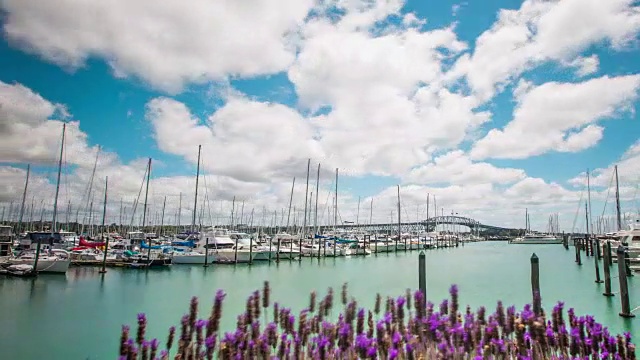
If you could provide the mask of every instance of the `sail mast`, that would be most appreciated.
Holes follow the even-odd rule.
[[[589,226],[592,232],[593,232],[592,212],[591,204],[590,185],[590,176],[589,169],[587,169],[587,185],[588,195],[587,193],[588,199],[587,197],[588,205],[588,216],[587,220],[589,224]]]
[[[304,218],[303,223],[302,238],[306,238],[307,218],[308,203],[309,187],[310,164],[310,158],[308,159],[307,170],[306,182],[305,197]]]
[[[147,174],[146,185],[145,194],[145,198],[143,208],[142,229],[143,233],[144,232],[144,228],[146,225],[147,206],[149,185],[152,159],[150,158],[148,159]]]
[[[19,217],[18,228],[18,232],[22,231],[21,230],[23,220],[25,205],[26,196],[27,192],[29,179],[30,171],[30,164],[28,164],[26,177],[24,189],[22,199]]]
[[[618,171],[618,167],[616,164],[614,168],[615,174],[615,179],[616,189],[615,193],[616,203],[616,207],[617,227],[617,231],[623,230],[622,229],[621,211],[620,206],[619,185]]]
[[[196,185],[195,190],[194,205],[192,221],[191,232],[195,231],[196,221],[197,204],[198,192],[199,173],[200,167],[200,163],[201,145],[199,145],[198,148],[197,172],[196,177]]]
[[[63,156],[64,148],[64,144],[66,128],[66,123],[63,123],[62,138],[60,151],[60,155],[58,165],[57,182],[54,200],[53,209],[53,213],[51,233],[54,234],[57,230],[57,206],[59,193],[61,173]]]

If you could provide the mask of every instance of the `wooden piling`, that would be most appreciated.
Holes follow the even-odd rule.
[[[576,244],[576,261],[579,266],[583,265],[582,264],[581,257],[582,244],[582,242],[581,240],[577,243]]]
[[[605,250],[603,250],[603,256],[604,254],[603,260],[604,273],[605,281],[604,279],[605,287],[605,291],[602,295],[609,297],[614,295],[611,291],[611,282],[610,269],[610,265],[612,261],[611,258],[611,253],[606,250],[607,246],[605,246]],[[608,245],[609,241],[607,241]]]
[[[626,272],[626,276],[629,277],[633,276],[632,271],[631,273],[630,260],[629,253],[627,250],[625,253],[624,261]]]
[[[203,266],[205,268],[209,266],[208,263],[208,258],[209,246],[208,248],[209,243],[209,239],[208,236],[205,240],[205,262]]]
[[[249,265],[252,265],[253,259],[253,238],[254,237],[250,236],[250,244],[249,261]],[[253,217],[253,209],[252,211],[252,219]],[[301,252],[300,253],[301,255]]]
[[[234,258],[234,262],[236,265],[238,261],[237,257],[238,253],[238,236],[236,236],[235,239],[235,245]]]
[[[629,318],[636,317],[630,310],[630,306],[628,288],[627,278],[626,274],[625,253],[626,253],[625,248],[621,245],[619,245],[616,252],[618,261],[618,275],[620,291],[621,305],[621,312],[618,314],[622,317]]]
[[[424,251],[422,250],[419,254],[419,289],[425,298],[426,300],[426,256]]]
[[[602,281],[600,276],[599,261],[597,254],[594,254],[597,256],[593,256],[594,260],[595,268],[595,272],[596,278],[595,283],[600,283],[604,282]],[[592,249],[594,248],[599,249],[599,247],[597,244],[597,239],[592,239]]]
[[[606,252],[608,253],[609,263],[610,268],[613,264],[612,257],[611,257],[612,252],[611,243],[612,242],[608,241],[606,243]]]
[[[539,259],[535,253],[533,253],[530,259],[531,269],[531,282],[533,301],[533,310],[536,315],[540,315],[541,311],[540,281],[539,280]]]

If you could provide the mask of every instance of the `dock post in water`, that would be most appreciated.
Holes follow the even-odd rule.
[[[606,243],[606,252],[608,253],[609,263],[610,268],[613,264],[612,257],[611,257],[612,252],[611,243],[612,242],[608,241]]]
[[[238,238],[236,234],[235,239],[235,244],[234,259],[234,263],[237,264],[238,262]]]
[[[539,280],[539,259],[535,253],[533,253],[530,259],[531,267],[531,281],[533,300],[533,310],[536,315],[540,315],[541,311],[540,281]]]
[[[618,261],[618,275],[620,291],[621,301],[621,305],[622,309],[619,315],[626,318],[631,318],[636,316],[630,311],[629,293],[628,290],[628,286],[626,274],[625,253],[626,253],[625,248],[621,245],[619,245],[616,252]]]
[[[605,287],[605,291],[602,295],[609,297],[614,295],[611,291],[611,278],[610,273],[611,255],[610,251],[605,250],[610,246],[608,241],[607,240],[607,245],[603,251],[604,258],[603,263],[604,269],[604,273],[605,281],[604,279]]]
[[[205,242],[205,262],[203,266],[205,268],[209,266],[208,263],[208,258],[209,246],[208,248],[209,243],[209,239],[210,238],[206,237]]]
[[[419,283],[419,289],[425,299],[426,299],[426,257],[425,252],[422,250],[419,254],[419,277],[418,275]]]
[[[576,250],[576,261],[578,265],[582,265],[581,258],[581,246],[582,242],[581,240],[575,243]]]
[[[630,260],[629,253],[627,250],[625,253],[624,261],[626,272],[626,276],[629,277],[633,276],[632,271],[631,273]]]
[[[599,255],[599,251],[596,251],[598,254],[594,254],[597,255],[592,257],[594,257],[595,271],[596,278],[595,283],[600,283],[604,282],[601,280],[600,274],[599,263],[599,259],[598,255]],[[596,238],[592,239],[592,248],[599,249],[598,243]]]

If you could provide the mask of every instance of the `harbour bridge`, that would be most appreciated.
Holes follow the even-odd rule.
[[[397,232],[399,224],[402,232],[421,231],[425,231],[430,232],[435,230],[438,225],[443,226],[447,229],[452,230],[457,226],[463,226],[468,228],[473,232],[483,232],[496,233],[513,231],[514,229],[483,224],[476,220],[466,217],[454,215],[446,215],[429,218],[425,220],[417,222],[386,223],[364,224],[344,223],[338,226],[343,229],[366,229],[370,231]],[[333,228],[333,225],[322,225],[319,230],[328,230]],[[464,230],[457,228],[455,229]]]
[[[320,233],[330,231],[336,228],[344,230],[352,230],[359,229],[372,232],[391,233],[397,233],[399,225],[401,232],[420,232],[425,231],[430,232],[435,230],[437,225],[447,231],[466,231],[465,226],[473,232],[480,232],[489,235],[493,235],[511,233],[518,230],[509,228],[488,225],[467,217],[452,215],[446,215],[429,218],[425,220],[416,222],[386,223],[376,223],[372,224],[366,223],[362,223],[358,224],[344,221],[343,223],[336,226],[332,225],[318,225]],[[251,227],[244,225],[236,225],[235,227],[245,232],[250,232],[257,231],[257,227]],[[282,229],[282,227],[274,228],[268,227],[261,230],[270,233],[274,233]],[[295,232],[300,228],[299,223],[290,227],[289,232]],[[308,227],[313,227],[313,224],[308,224]]]

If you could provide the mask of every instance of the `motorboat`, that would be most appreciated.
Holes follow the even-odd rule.
[[[563,240],[557,236],[546,234],[533,233],[529,233],[521,237],[517,237],[509,242],[511,244],[562,244]]]

